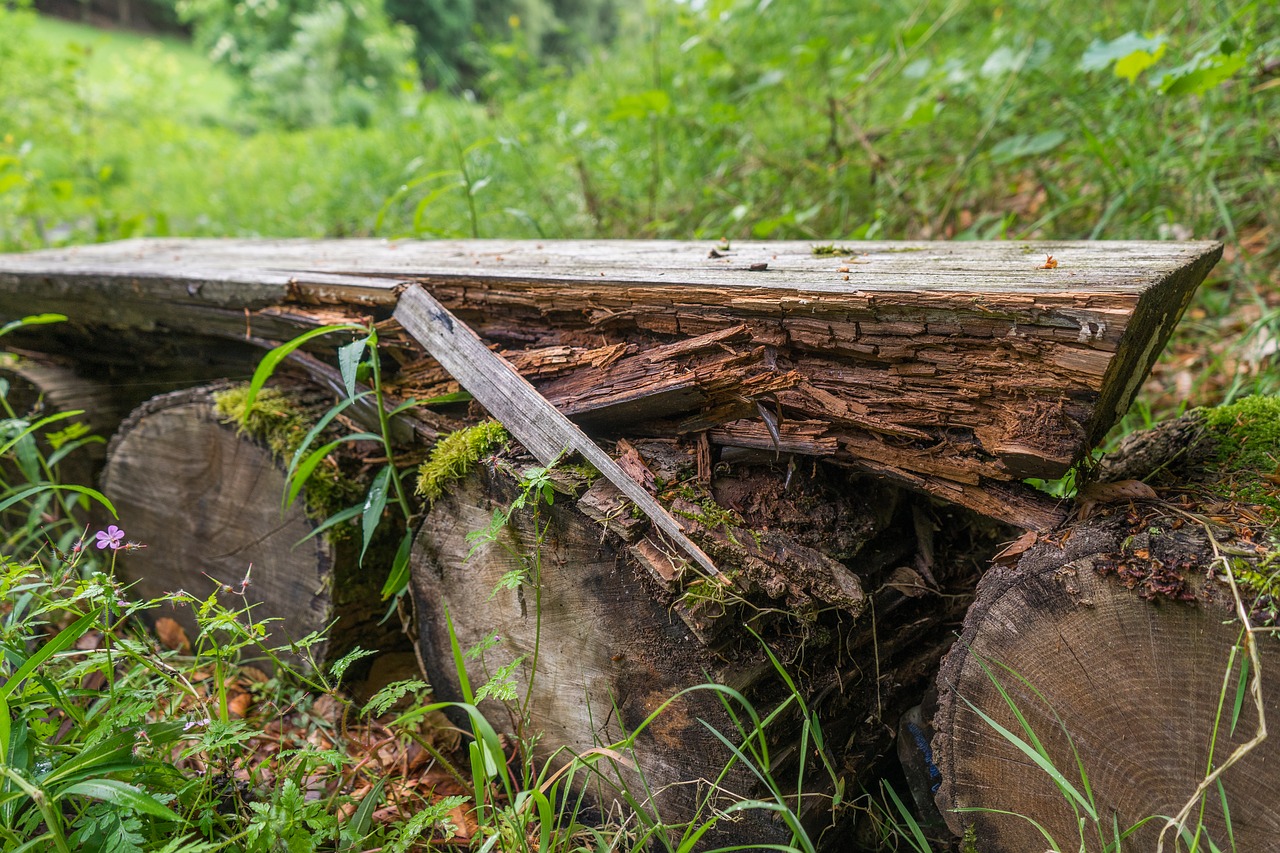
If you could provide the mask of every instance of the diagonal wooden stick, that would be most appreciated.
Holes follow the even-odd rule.
[[[490,350],[479,336],[418,284],[403,291],[394,313],[395,319],[467,390],[518,439],[543,465],[551,465],[567,451],[577,452],[646,514],[657,529],[667,536],[711,577],[722,577],[710,558],[689,538],[680,523],[648,492],[623,471],[616,462],[522,377],[507,360]]]

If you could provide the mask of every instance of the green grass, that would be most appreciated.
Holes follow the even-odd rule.
[[[177,108],[177,116],[193,121],[227,122],[232,118],[231,107],[237,84],[222,68],[213,65],[185,39],[176,35],[140,34],[125,30],[107,30],[52,17],[38,16],[27,31],[33,42],[55,54],[82,56],[88,96],[92,101],[106,104],[141,100],[160,95]]]

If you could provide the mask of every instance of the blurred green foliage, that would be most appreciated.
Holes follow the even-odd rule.
[[[409,27],[390,21],[380,0],[178,0],[177,9],[182,20],[192,23],[195,41],[215,63],[223,64],[243,80],[247,106],[289,128],[350,122],[368,125],[380,105],[417,77],[412,61],[415,40]]]
[[[610,7],[619,15],[616,39],[597,42],[580,68],[540,56],[521,38],[536,27],[533,13],[483,50],[477,98],[396,87],[409,48],[392,25],[370,24],[377,0],[347,3],[341,17],[316,0],[189,0],[204,15],[276,22],[259,30],[247,25],[220,53],[266,102],[278,98],[267,119],[238,102],[217,111],[198,109],[204,84],[169,75],[161,58],[180,52],[167,44],[129,68],[103,72],[87,51],[24,37],[43,25],[24,11],[0,12],[0,245],[19,248],[139,234],[789,238],[829,241],[871,237],[1238,238],[1243,231],[1278,233],[1275,104],[1280,32],[1273,4],[1117,2],[1080,14],[1049,1],[910,0],[854,5],[827,0],[658,0],[618,7],[585,0],[576,8],[607,22]],[[461,29],[515,6],[442,0],[436,7],[452,48],[462,45]],[[365,32],[387,48],[343,52]],[[569,5],[539,0],[563,25]],[[360,124],[330,124],[354,113]]]

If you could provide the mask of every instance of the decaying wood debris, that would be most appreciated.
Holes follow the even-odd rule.
[[[1018,481],[1061,475],[1090,448],[1125,409],[1197,285],[1222,252],[1218,245],[1153,243],[867,243],[816,254],[810,243],[741,244],[708,257],[707,243],[446,242],[152,240],[12,256],[0,261],[0,309],[6,314],[66,312],[80,328],[107,327],[277,340],[334,319],[385,318],[407,284],[417,282],[479,334],[596,430],[621,428],[630,434],[669,435],[711,430],[722,446],[781,448],[885,475],[955,503],[1031,528],[1048,527],[1059,516]],[[426,367],[421,349],[405,338],[403,394],[429,393],[448,380]],[[692,340],[697,349],[664,356],[660,346]],[[1060,261],[1051,271],[1036,262],[1046,251]]]

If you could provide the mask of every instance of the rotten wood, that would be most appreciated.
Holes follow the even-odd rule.
[[[515,514],[493,542],[478,546],[466,534],[488,526],[495,510],[519,495],[522,460],[505,456],[488,460],[433,504],[415,540],[410,568],[421,658],[439,698],[460,697],[445,609],[462,649],[479,644],[496,631],[501,643],[466,661],[472,685],[484,683],[499,667],[521,660],[511,672],[536,732],[538,757],[559,759],[622,740],[679,691],[709,682],[729,685],[749,699],[763,718],[790,696],[764,651],[764,644],[784,663],[811,711],[819,716],[841,782],[850,790],[879,772],[899,714],[917,701],[969,600],[975,572],[1002,531],[959,508],[941,509],[922,498],[837,468],[807,464],[789,474],[783,464],[722,464],[710,491],[699,490],[696,441],[636,439],[627,451],[660,482],[660,498],[725,572],[729,584],[702,581],[681,569],[680,555],[650,536],[652,529],[604,478],[557,495],[552,505]],[[717,779],[730,754],[700,720],[740,741],[720,702],[708,691],[695,691],[677,700],[638,735],[628,756],[643,773],[655,807],[671,824],[689,820],[706,790],[696,780]],[[799,718],[786,711],[767,729],[776,780],[795,780],[802,761],[809,765],[802,817],[816,838],[834,817],[821,794],[829,782],[811,749],[801,752]],[[756,845],[788,838],[785,830],[757,811],[718,826],[714,843]],[[754,776],[740,765],[721,780],[721,790],[764,796]],[[901,578],[933,553],[936,581],[924,589],[904,587]],[[490,698],[480,707],[501,731],[516,731],[521,719]],[[598,805],[607,808],[615,797],[604,783],[588,788]],[[635,782],[634,772],[616,765],[600,769]]]
[[[528,378],[583,424],[658,434],[716,429],[722,442],[760,443],[749,429],[725,425],[753,417],[755,402],[777,412],[779,423],[823,421],[828,429],[791,450],[870,470],[1030,528],[1042,528],[1062,518],[1059,509],[1017,485],[1022,478],[1059,476],[1093,446],[1126,409],[1197,285],[1220,256],[1221,246],[1201,243],[856,243],[816,255],[812,243],[750,243],[710,259],[704,244],[630,241],[582,242],[460,241],[451,242],[140,240],[0,258],[0,315],[61,310],[79,324],[282,339],[323,321],[359,316],[386,317],[407,285],[417,282],[517,366],[528,364]],[[684,341],[722,335],[713,348],[679,351]],[[645,364],[646,352],[675,347],[669,360]],[[427,386],[404,382],[401,392],[416,396]],[[1060,261],[1053,270],[1038,263],[1047,251]]]
[[[396,308],[395,318],[514,436],[545,466],[550,466],[569,454],[577,453],[619,489],[652,520],[655,526],[708,574],[715,577],[720,573],[710,558],[686,536],[684,529],[651,495],[598,446],[533,388],[509,363],[488,349],[476,334],[420,287],[406,289]]]

